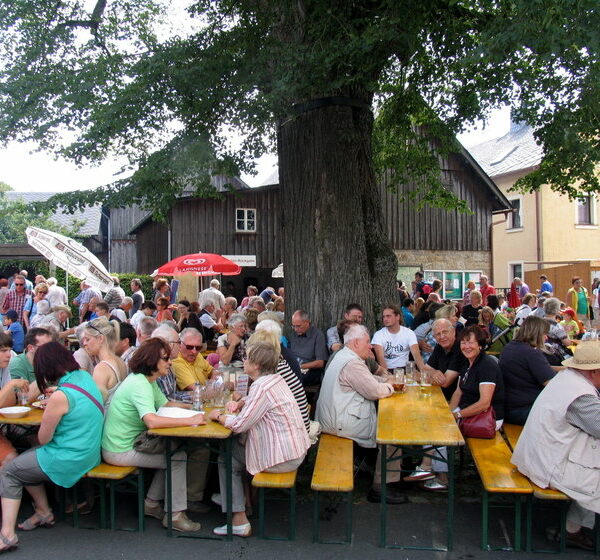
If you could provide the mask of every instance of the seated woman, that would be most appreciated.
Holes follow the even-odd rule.
[[[164,452],[154,453],[136,451],[136,440],[146,429],[197,425],[206,424],[203,413],[186,418],[175,418],[161,417],[156,414],[158,408],[165,406],[181,406],[181,403],[169,402],[157,386],[156,381],[159,377],[163,377],[169,374],[171,348],[168,343],[159,338],[150,338],[143,342],[129,361],[129,365],[132,372],[121,384],[113,396],[111,405],[107,412],[102,440],[102,453],[104,461],[110,464],[158,469],[154,476],[145,500],[145,515],[160,519],[166,528],[168,522],[160,502],[165,496],[166,461]],[[200,524],[190,521],[185,514],[187,507],[186,466],[186,453],[181,451],[173,455],[171,480],[172,486],[172,528],[177,531],[197,531],[201,528]]]
[[[165,321],[173,321],[173,316],[171,311],[169,308],[170,300],[166,297],[160,297],[156,300],[157,312],[156,319],[158,323]]]
[[[177,326],[179,332],[183,331],[186,328],[193,328],[201,330],[201,324],[197,312],[192,311],[190,302],[184,299],[179,301],[177,305],[177,311],[178,315]]]
[[[569,357],[571,353],[568,348],[572,343],[565,330],[558,324],[557,319],[561,311],[561,302],[556,298],[552,297],[546,299],[543,306],[544,312],[544,319],[550,324],[550,329],[547,335],[546,350],[547,348],[546,358],[552,367],[558,369],[562,369],[562,364],[563,360]]]
[[[242,480],[243,473],[247,470],[252,476],[262,471],[283,473],[296,470],[302,462],[310,445],[309,438],[296,401],[287,384],[281,376],[275,375],[280,357],[276,347],[264,341],[253,342],[251,338],[247,347],[247,358],[244,364],[244,370],[253,380],[248,396],[244,400],[230,402],[228,406],[230,412],[240,412],[237,416],[227,414],[215,409],[209,413],[209,419],[217,421],[237,433],[247,432],[248,436],[244,447],[239,437],[233,440],[233,470],[232,489],[233,535],[244,537],[251,536],[251,526],[246,515],[245,497]],[[222,496],[226,495],[226,477],[224,461],[219,461],[219,478]],[[222,535],[227,534],[227,525],[213,529],[215,534]],[[226,503],[221,506],[226,513]]]
[[[6,465],[0,473],[0,494],[2,498],[2,529],[0,533],[0,552],[15,548],[19,542],[14,532],[24,486],[34,500],[34,514],[20,525],[19,529],[27,531],[40,527],[51,527],[55,524],[54,516],[49,506],[44,486],[46,481],[69,489],[85,474],[100,463],[100,446],[103,418],[102,395],[88,373],[81,370],[69,351],[62,345],[56,342],[50,342],[38,347],[34,357],[34,368],[37,385],[42,392],[49,386],[57,386],[48,401],[38,433],[40,447],[28,450]]]
[[[255,332],[252,336],[252,342],[264,341],[273,345],[275,349],[280,351],[280,356],[277,368],[277,374],[281,375],[287,384],[297,403],[301,413],[307,431],[310,431],[310,425],[309,408],[305,390],[301,382],[301,376],[294,372],[293,365],[299,365],[291,352],[287,351],[287,359],[284,347],[280,345],[281,333],[282,333],[280,325],[274,320],[266,319],[259,322]]]
[[[217,353],[221,362],[226,365],[238,361],[243,361],[245,357],[245,350],[246,342],[248,338],[246,318],[243,314],[236,313],[231,316],[228,322],[229,332],[218,337],[217,342]]]
[[[549,323],[540,317],[531,316],[526,318],[520,327],[514,339],[505,346],[499,358],[500,369],[503,375],[505,390],[505,419],[508,423],[524,425],[533,404],[545,385],[554,377],[555,373],[548,363],[544,355],[545,347],[545,339],[549,329]]]
[[[228,323],[231,318],[236,312],[238,306],[237,301],[235,297],[229,296],[231,297],[226,297],[224,301],[224,305],[222,311],[222,319],[224,324],[228,324]]]
[[[114,350],[115,346],[120,339],[120,326],[118,320],[109,321],[105,318],[101,317],[88,322],[85,327],[81,339],[81,345],[96,364],[93,369],[92,376],[103,396],[105,403],[105,407],[108,407],[115,391],[126,376],[128,372],[127,366],[124,361],[115,354]]]
[[[532,294],[526,294],[522,301],[522,305],[517,308],[514,322],[515,326],[520,326],[523,322],[532,312],[536,308],[537,304],[537,299],[536,295]]]
[[[470,293],[470,303],[463,306],[461,315],[464,320],[465,318],[465,326],[469,326],[477,324],[479,320],[479,313],[482,308],[482,297],[481,292],[473,289]]]

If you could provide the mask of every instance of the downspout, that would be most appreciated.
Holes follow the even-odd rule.
[[[541,262],[543,259],[543,241],[542,228],[541,226],[542,222],[541,217],[542,207],[542,202],[539,190],[535,190],[535,195],[536,221],[536,245],[537,260]]]

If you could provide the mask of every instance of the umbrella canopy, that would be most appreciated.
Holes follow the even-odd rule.
[[[283,278],[284,276],[283,263],[280,263],[276,268],[272,270],[272,277],[275,278]]]
[[[157,269],[157,274],[170,276],[181,275],[209,276],[222,274],[227,276],[232,275],[238,275],[241,271],[241,267],[230,260],[220,255],[207,253],[195,253],[181,256],[171,260]]]
[[[113,281],[110,275],[98,258],[82,245],[69,237],[36,227],[27,227],[26,232],[28,243],[52,263],[78,278],[87,282],[90,286],[103,291],[107,291],[113,287]]]

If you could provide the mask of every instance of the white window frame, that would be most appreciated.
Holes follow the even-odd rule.
[[[507,286],[511,286],[513,279],[515,276],[513,273],[513,265],[520,265],[522,273],[521,279],[524,281],[525,279],[524,261],[508,261],[507,264],[508,269],[507,272],[508,279],[506,285]]]
[[[598,229],[597,214],[597,199],[595,195],[590,193],[589,195],[585,195],[586,197],[589,196],[590,202],[590,217],[591,223],[587,224],[583,224],[579,223],[579,210],[578,199],[584,197],[579,197],[573,202],[575,213],[574,221],[576,229]]]
[[[518,196],[513,196],[507,199],[512,203],[515,199],[519,201],[519,210],[518,214],[519,216],[520,226],[516,227],[513,227],[513,221],[514,213],[513,211],[509,212],[507,216],[506,229],[509,232],[517,232],[523,230],[523,219],[524,215],[523,208],[523,199],[522,195],[516,195]]]
[[[236,233],[257,233],[257,212],[256,208],[235,208],[235,229]],[[248,214],[251,210],[254,214],[254,228],[250,230],[247,226],[247,222],[249,221]],[[238,217],[238,212],[244,211],[244,217],[241,219],[244,223],[245,227],[241,229],[238,226],[238,221],[241,221]]]

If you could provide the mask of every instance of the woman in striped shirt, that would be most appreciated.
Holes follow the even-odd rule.
[[[247,398],[228,404],[229,413],[240,412],[237,416],[214,410],[208,416],[236,433],[248,432],[245,444],[239,438],[234,438],[232,447],[233,457],[232,490],[233,535],[247,537],[251,535],[251,526],[246,515],[245,499],[242,478],[246,470],[252,475],[262,472],[290,472],[296,470],[302,462],[310,445],[308,435],[297,402],[283,378],[276,374],[280,356],[279,348],[270,342],[250,338],[247,348],[247,358],[244,363],[244,371],[253,379]],[[219,461],[219,477],[222,497],[226,495],[226,476],[224,462]],[[226,535],[227,525],[213,529],[216,535]],[[222,507],[225,513],[227,508],[224,503]]]

